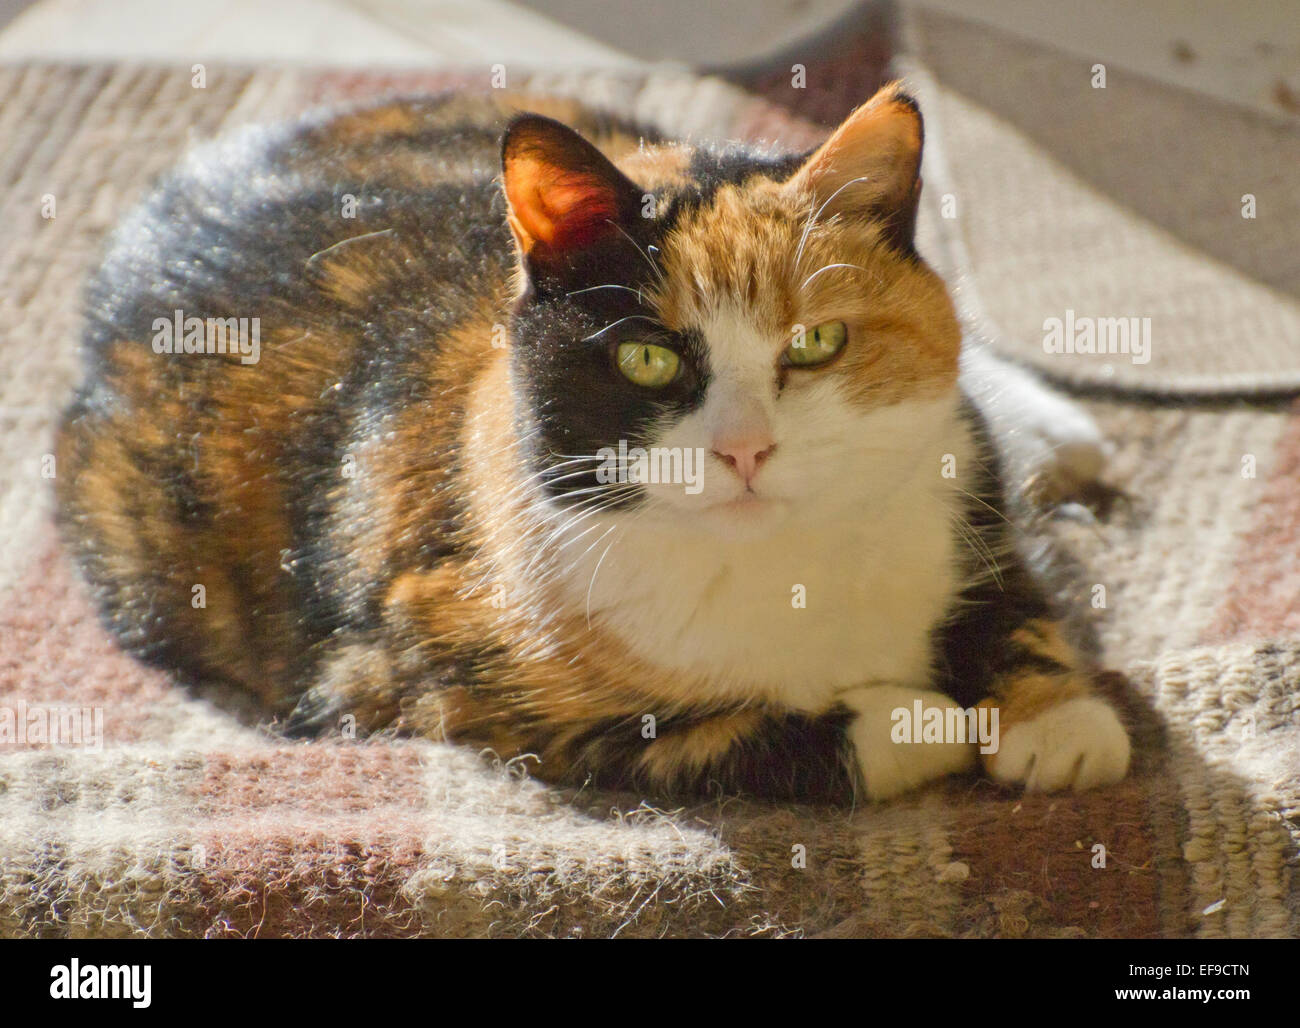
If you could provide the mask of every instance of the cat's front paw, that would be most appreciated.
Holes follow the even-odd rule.
[[[955,708],[957,702],[942,693],[892,686],[875,686],[855,692],[850,704],[859,714],[850,727],[850,737],[855,748],[866,796],[873,801],[890,799],[947,775],[973,770],[977,763],[977,747],[974,743],[914,742],[909,719],[906,731],[900,731],[900,721],[914,716],[916,701],[920,700],[923,710]]]
[[[1098,697],[1084,696],[1064,701],[1025,721],[1011,725],[1002,731],[998,751],[984,756],[985,769],[994,780],[1007,784],[1022,784],[1027,791],[1081,790],[1113,784],[1124,778],[1129,767],[1130,745],[1128,735],[1111,706]]]

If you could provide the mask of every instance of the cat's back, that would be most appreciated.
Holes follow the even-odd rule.
[[[400,235],[408,257],[416,251],[426,262],[419,272],[422,283],[454,282],[457,291],[437,298],[454,307],[468,275],[503,274],[509,265],[509,240],[498,182],[501,133],[510,116],[525,108],[567,119],[616,154],[639,145],[644,132],[571,101],[501,92],[486,95],[453,93],[387,100],[338,110],[321,109],[285,124],[248,126],[190,150],[115,231],[100,268],[88,285],[86,342],[95,356],[122,339],[151,339],[155,317],[182,301],[210,306],[308,306],[324,297],[347,304],[361,288],[358,266],[380,261],[340,260],[342,247],[382,248],[383,241]]]
[[[323,273],[336,247],[354,245],[375,233],[414,229],[427,242],[457,238],[490,220],[502,111],[488,99],[451,96],[403,99],[335,112],[320,110],[290,123],[248,126],[190,150],[115,230],[101,267],[88,285],[86,342],[94,355],[112,348],[115,339],[150,339],[154,316],[183,301],[197,305],[307,304],[329,289]],[[448,261],[468,255],[463,245],[446,250]],[[454,269],[433,267],[433,275]]]

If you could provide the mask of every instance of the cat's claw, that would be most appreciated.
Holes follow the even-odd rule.
[[[1080,697],[1063,702],[1024,722],[1013,725],[1003,730],[998,751],[984,758],[986,770],[993,779],[1002,783],[1023,785],[1027,792],[1049,792],[1070,789],[1077,791],[1113,784],[1124,778],[1128,769],[1131,749],[1127,733],[1110,705],[1097,697]]]

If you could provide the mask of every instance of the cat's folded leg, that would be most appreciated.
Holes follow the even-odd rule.
[[[1065,642],[1054,623],[1044,618],[1027,621],[1009,637],[1020,655],[1018,665],[1007,669],[991,683],[994,695],[980,702],[980,707],[998,711],[998,748],[983,755],[984,768],[992,779],[1006,784],[1023,785],[1026,791],[1082,790],[1116,783],[1127,774],[1130,756],[1130,740],[1113,707],[1093,691],[1090,674],[1078,667],[1072,648]]]
[[[985,343],[971,342],[962,349],[961,385],[988,423],[1012,483],[1018,483],[1035,502],[1048,505],[1084,495],[1101,479],[1110,449],[1091,415],[1065,396],[1051,389],[1029,370],[994,355]]]
[[[478,641],[489,638],[481,603],[455,601],[460,578],[450,567],[399,574],[384,592],[379,626],[340,626],[321,649],[316,664],[314,678],[283,727],[294,735],[332,730],[344,722],[364,734],[397,726],[411,707],[424,699],[418,731],[431,736],[438,734],[439,712],[446,697],[458,695],[470,678],[469,668],[484,657]],[[453,608],[460,617],[450,620],[439,615]]]
[[[949,709],[960,709],[955,700],[940,692],[897,685],[862,686],[842,695],[841,699],[856,715],[849,728],[850,739],[855,749],[865,794],[870,800],[886,800],[944,776],[973,770],[977,764],[977,744],[972,741],[925,741],[921,738],[917,703],[922,717],[931,711],[939,711],[946,722],[956,722],[945,715]]]

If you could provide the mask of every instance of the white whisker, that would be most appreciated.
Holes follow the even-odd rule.
[[[857,265],[842,263],[827,264],[806,278],[800,287],[801,291],[807,287],[813,280],[824,272],[840,268],[851,269],[866,273],[866,270]]]
[[[657,323],[655,319],[648,316],[640,315],[630,315],[612,323],[606,326],[600,330],[580,340],[584,342],[594,339],[608,331],[627,321],[634,320],[642,320]]]
[[[616,284],[604,284],[571,291],[565,294],[566,298],[577,295],[594,291],[609,289],[619,290],[632,293],[637,297],[639,303],[644,304],[644,299],[640,290],[625,286]]]
[[[848,181],[843,184],[830,195],[816,210],[806,224],[794,257],[793,265],[797,269],[811,231],[828,205],[845,189],[854,184],[868,180],[865,175]]]
[[[591,625],[591,598],[597,576],[600,569],[613,546],[617,542],[619,537],[617,535],[606,547],[596,565],[593,571],[587,592],[586,599],[586,616],[587,626],[590,631]],[[619,526],[612,526],[611,531],[615,528]]]
[[[642,256],[649,265],[659,282],[664,282],[662,271],[646,251],[637,243],[635,239],[620,226],[616,222],[608,221],[612,226],[630,242]]]

